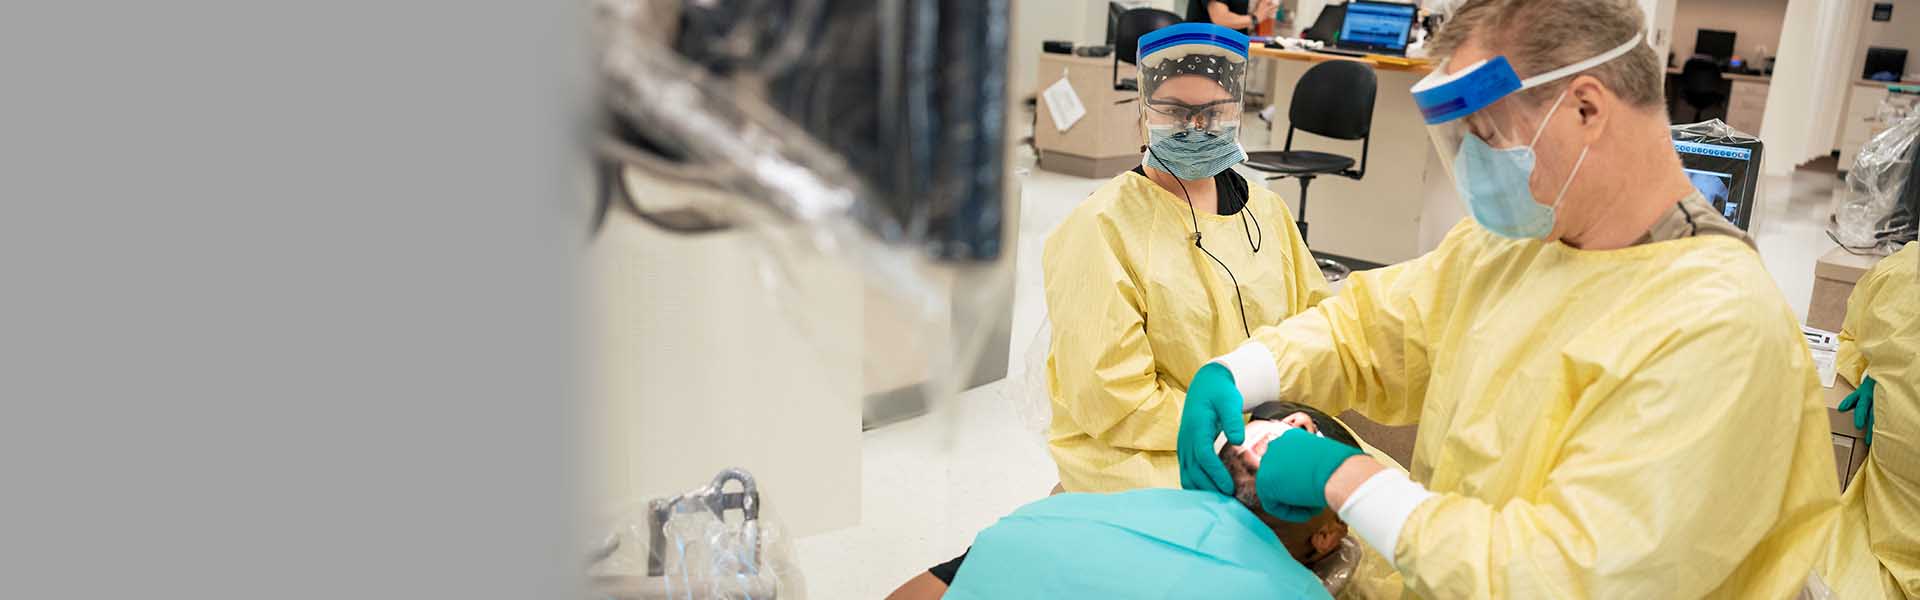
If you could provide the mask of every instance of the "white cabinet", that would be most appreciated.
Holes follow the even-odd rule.
[[[1767,80],[1759,78],[1748,79],[1737,76],[1727,76],[1732,80],[1726,122],[1735,129],[1758,138],[1763,120],[1769,88]]]
[[[1920,103],[1920,96],[1909,94],[1890,94],[1885,83],[1858,82],[1851,86],[1847,112],[1842,125],[1838,168],[1844,171],[1850,169],[1862,147],[1889,124],[1880,122],[1878,117],[1881,105],[1889,99],[1904,110],[1912,110],[1915,105]]]

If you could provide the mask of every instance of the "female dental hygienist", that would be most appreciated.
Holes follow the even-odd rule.
[[[1263,186],[1253,185],[1228,167],[1246,158],[1237,138],[1248,49],[1247,37],[1216,25],[1188,23],[1163,28],[1140,38],[1139,50],[1141,103],[1150,141],[1141,166],[1112,179],[1084,201],[1046,240],[1043,259],[1045,296],[1053,330],[1047,372],[1053,417],[1047,438],[1065,491],[1095,492],[1178,486],[1176,435],[1188,379],[1202,364],[1244,342],[1254,327],[1274,323],[1314,305],[1328,295],[1328,287],[1280,198]]]
[[[1920,432],[1920,242],[1909,242],[1901,250],[1884,259],[1860,278],[1852,294],[1840,335],[1836,369],[1839,376],[1858,386],[1838,408],[1853,413],[1855,426],[1865,430],[1869,453],[1843,495],[1841,514],[1832,541],[1820,563],[1820,573],[1840,599],[1900,599],[1920,597],[1920,509]]]
[[[1329,506],[1400,573],[1406,590],[1424,598],[1787,598],[1802,589],[1838,511],[1827,414],[1798,321],[1742,233],[1721,219],[1690,184],[1670,143],[1659,56],[1641,41],[1646,24],[1635,0],[1463,0],[1437,35],[1434,53],[1447,59],[1412,91],[1470,214],[1433,252],[1407,262],[1353,275],[1341,295],[1280,324],[1256,331],[1249,342],[1195,374],[1186,400],[1180,444],[1183,483],[1200,489],[1233,490],[1211,445],[1219,432],[1240,443],[1242,406],[1284,398],[1336,413],[1350,408],[1383,424],[1419,424],[1410,474],[1383,469],[1370,458],[1300,431],[1275,439],[1256,477],[1257,498],[1272,515],[1305,514]]]

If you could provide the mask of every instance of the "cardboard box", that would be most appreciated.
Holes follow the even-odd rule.
[[[1883,257],[1877,256],[1858,256],[1836,247],[1822,256],[1816,264],[1813,286],[1806,325],[1830,331],[1839,331],[1844,320],[1848,300],[1858,279]]]

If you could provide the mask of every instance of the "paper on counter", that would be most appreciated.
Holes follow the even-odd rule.
[[[1066,78],[1063,77],[1044,91],[1042,96],[1047,103],[1053,121],[1058,131],[1066,131],[1086,114],[1086,109]]]
[[[1837,337],[1835,333],[1803,325],[1802,329],[1819,375],[1822,386],[1830,389],[1834,383],[1836,375]]]

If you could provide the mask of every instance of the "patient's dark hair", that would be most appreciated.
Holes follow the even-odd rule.
[[[1332,417],[1317,409],[1298,403],[1286,401],[1275,401],[1256,406],[1249,412],[1254,420],[1278,420],[1295,412],[1306,413],[1316,426],[1321,434],[1330,439],[1355,448],[1360,448],[1357,440],[1344,426]]]

